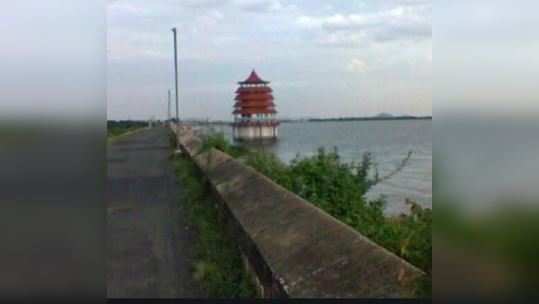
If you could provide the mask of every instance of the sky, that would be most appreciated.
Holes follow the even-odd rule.
[[[283,118],[361,116],[375,115],[381,112],[397,114],[432,115],[432,5],[430,0],[327,1],[307,0],[114,0],[107,3],[107,113],[109,119],[129,119],[167,118],[167,89],[174,89],[172,27],[178,27],[180,116],[184,118],[197,118],[217,120],[230,120],[237,82],[245,79],[254,68],[263,79],[271,81],[279,116]]]
[[[42,119],[46,117],[77,120],[134,119],[162,118],[166,116],[167,90],[173,87],[172,26],[179,28],[181,116],[230,120],[236,82],[245,79],[254,67],[263,78],[272,81],[280,117],[320,117],[373,115],[379,113],[430,115],[436,108],[436,115],[451,112],[485,115],[513,113],[534,118],[539,115],[537,75],[539,68],[539,41],[537,37],[539,1],[479,0],[379,0],[375,1],[261,0],[69,0],[22,0],[3,3],[0,12],[0,119]],[[433,63],[433,44],[436,50],[436,59]]]

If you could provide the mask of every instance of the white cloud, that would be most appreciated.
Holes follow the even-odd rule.
[[[181,0],[181,5],[185,7],[197,9],[212,9],[224,7],[230,7],[242,10],[243,11],[255,13],[262,13],[278,11],[290,7],[294,7],[291,5],[283,5],[280,0]]]
[[[335,32],[334,32],[332,33],[328,33],[319,37],[316,41],[317,44],[321,46],[337,47],[344,48],[353,48],[362,45],[367,40],[365,35],[362,33]]]
[[[321,22],[321,20],[317,18],[313,17],[305,16],[301,16],[297,18],[297,24],[301,27],[305,28],[306,29],[312,29],[320,26]]]
[[[224,14],[217,10],[213,10],[205,14],[200,16],[196,18],[195,27],[196,25],[197,30],[208,30],[218,25],[220,21],[224,19]]]
[[[337,42],[327,44],[339,46],[346,45],[357,45],[360,41],[367,40],[371,40],[377,42],[385,42],[399,40],[407,40],[430,39],[432,35],[431,16],[431,9],[430,5],[400,5],[387,10],[372,13],[354,14],[336,14],[325,16],[301,16],[297,18],[296,23],[302,28],[309,30],[318,30],[323,37],[317,40],[325,40]],[[369,39],[358,39],[360,37]]]
[[[350,63],[346,66],[346,70],[352,72],[365,72],[368,68],[367,64],[363,61],[357,58],[355,58],[350,61]]]
[[[251,12],[261,12],[278,11],[284,8],[283,4],[278,0],[235,0],[234,3],[236,6],[243,10]]]
[[[231,1],[227,0],[183,0],[179,3],[184,6],[192,8],[213,8],[225,5],[229,3]]]
[[[360,29],[366,27],[373,26],[379,24],[383,21],[381,16],[377,14],[366,15],[354,14],[345,15],[339,14],[335,14],[330,16],[316,17],[302,16],[298,19],[298,23],[302,26],[309,28],[321,28],[330,31],[347,30]]]
[[[134,15],[139,16],[146,14],[147,12],[145,8],[132,3],[118,1],[114,1],[107,6],[109,16],[111,14],[115,14],[122,13]]]

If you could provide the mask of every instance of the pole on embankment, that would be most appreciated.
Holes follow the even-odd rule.
[[[177,32],[176,28],[172,28],[172,30],[174,38],[174,58],[175,78],[175,99],[176,105],[175,103],[176,109],[176,122],[179,123],[179,103],[178,78],[178,74],[177,45]]]
[[[171,117],[171,91],[169,88],[168,93],[168,105],[167,116],[167,120],[170,121]]]

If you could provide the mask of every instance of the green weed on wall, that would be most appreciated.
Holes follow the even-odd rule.
[[[233,240],[230,240],[224,231],[220,222],[216,202],[212,200],[200,174],[194,164],[188,159],[181,157],[176,157],[174,161],[176,172],[184,189],[182,203],[190,221],[197,231],[196,256],[197,261],[194,266],[193,277],[201,283],[210,298],[251,298],[256,296],[256,290],[244,268],[240,253]]]

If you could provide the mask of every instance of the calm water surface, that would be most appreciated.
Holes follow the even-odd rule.
[[[289,162],[298,154],[302,156],[308,156],[314,154],[320,146],[329,149],[336,147],[344,161],[360,161],[364,152],[371,152],[377,165],[381,176],[388,174],[398,167],[409,151],[413,153],[405,168],[389,179],[377,185],[368,193],[368,197],[375,198],[381,195],[385,196],[387,201],[387,213],[396,214],[406,211],[405,199],[409,198],[416,201],[423,206],[432,207],[432,120],[409,120],[405,121],[360,121],[338,122],[304,122],[282,123],[279,130],[279,139],[275,143],[267,144],[259,148],[271,151],[284,161]],[[223,132],[228,138],[232,139],[231,127],[221,127],[217,129]]]

